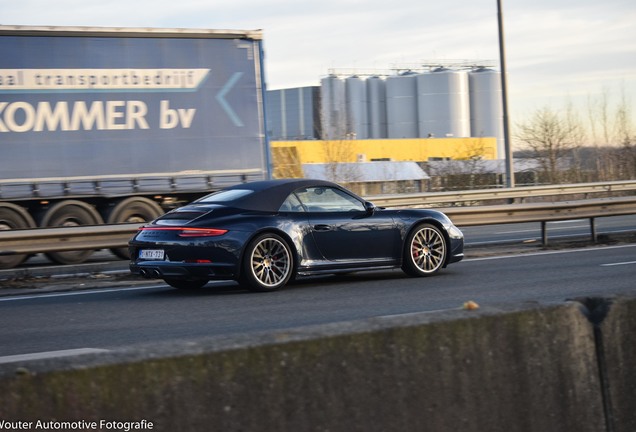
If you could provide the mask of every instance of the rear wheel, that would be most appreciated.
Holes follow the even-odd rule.
[[[98,225],[104,222],[95,208],[88,204],[80,201],[69,200],[60,202],[56,204],[46,211],[40,223],[40,227],[69,227],[87,225]],[[50,252],[45,255],[52,261],[59,264],[76,264],[84,262],[94,251],[92,250],[78,250],[76,251]]]
[[[289,281],[292,276],[294,264],[293,257],[290,248],[284,239],[277,235],[272,233],[267,233],[258,236],[248,244],[244,256],[241,283],[245,284],[250,289],[254,291],[273,291],[282,287]]]
[[[188,280],[168,278],[164,278],[165,283],[166,283],[172,287],[179,289],[188,290],[193,290],[201,288],[207,284],[208,280],[203,279],[199,280]]]
[[[414,276],[426,276],[431,275],[439,271],[443,266],[446,259],[447,247],[444,236],[440,229],[431,224],[420,224],[409,235],[406,242],[402,267],[405,273]]]
[[[10,203],[0,203],[0,231],[9,230],[35,228],[35,223],[29,213],[21,207]],[[16,267],[26,260],[28,255],[23,254],[19,255],[13,255],[0,257],[0,269],[6,269]]]

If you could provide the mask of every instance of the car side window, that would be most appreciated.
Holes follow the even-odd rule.
[[[295,192],[299,199],[309,212],[337,212],[360,211],[365,211],[364,204],[354,197],[338,189],[334,188],[321,186],[317,187],[304,188]]]
[[[288,197],[281,206],[279,210],[281,212],[304,212],[305,210],[296,195],[292,193]]]

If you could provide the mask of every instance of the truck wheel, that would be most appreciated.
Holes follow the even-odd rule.
[[[0,231],[18,229],[24,229],[35,228],[36,224],[28,212],[21,207],[10,203],[0,203]],[[16,267],[26,260],[29,255],[24,254],[20,255],[13,255],[0,257],[0,269],[6,269]]]
[[[119,202],[107,213],[107,224],[134,223],[142,223],[151,221],[162,215],[164,211],[157,203],[147,198],[141,197],[130,197]],[[131,257],[127,248],[114,248],[110,251],[119,258],[128,260]]]
[[[46,211],[40,223],[40,227],[68,227],[86,225],[96,225],[103,224],[103,220],[95,208],[88,204],[80,201],[72,200],[67,200],[56,204]],[[85,261],[89,256],[93,254],[94,250],[76,250],[78,251],[49,252],[45,254],[51,261],[60,264],[77,264]]]

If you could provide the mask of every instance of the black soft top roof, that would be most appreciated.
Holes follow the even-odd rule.
[[[224,189],[227,190],[251,190],[255,192],[231,201],[221,203],[227,206],[248,210],[271,212],[277,212],[289,194],[298,189],[305,187],[321,187],[319,186],[343,188],[335,183],[321,180],[305,179],[281,179],[277,180],[269,180],[240,184]]]

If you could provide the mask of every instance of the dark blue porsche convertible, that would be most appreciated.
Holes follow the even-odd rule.
[[[186,206],[173,210],[141,228],[130,241],[131,271],[144,277],[162,279],[174,288],[189,289],[200,288],[210,280],[234,280],[254,291],[272,291],[282,287],[297,276],[356,272],[366,270],[401,268],[411,276],[428,276],[463,258],[463,234],[442,212],[426,209],[386,209],[377,207],[338,185],[327,181],[303,179],[288,179],[256,182],[238,185],[212,193]]]

